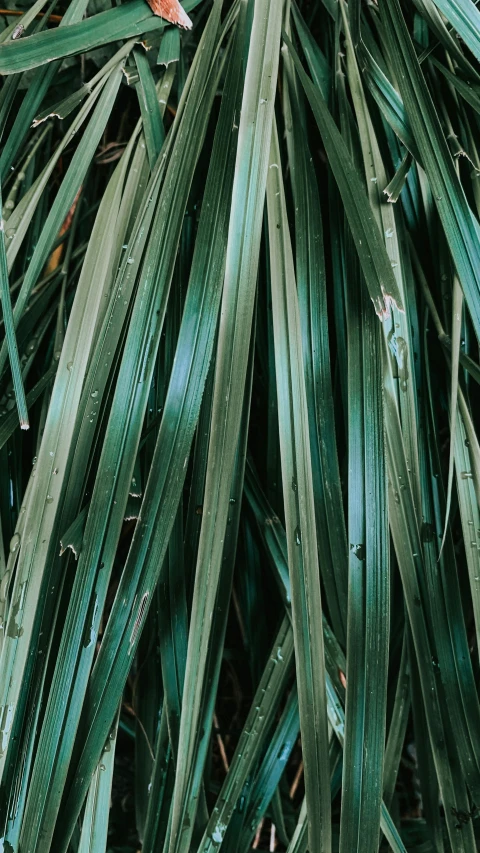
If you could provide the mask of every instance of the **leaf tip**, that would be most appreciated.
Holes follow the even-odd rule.
[[[374,301],[375,312],[382,322],[390,318],[392,306],[402,313],[406,313],[403,307],[390,293],[387,293],[382,287],[382,292],[383,300]]]
[[[171,23],[188,30],[192,28],[192,22],[188,15],[180,4],[179,0],[148,0],[149,5],[155,15],[159,16]]]
[[[78,560],[79,553],[79,549],[71,542],[64,544],[60,540],[60,549],[59,556],[61,556],[69,549],[71,550],[74,556],[75,560]]]
[[[32,123],[31,128],[35,128],[46,121],[50,118],[57,118],[61,120],[64,117],[58,112],[52,112],[47,115],[41,115],[35,118]]]

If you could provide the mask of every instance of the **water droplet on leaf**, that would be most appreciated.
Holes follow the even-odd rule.
[[[16,553],[20,545],[20,541],[21,541],[19,533],[15,533],[12,537],[11,539],[9,548],[11,553]]]

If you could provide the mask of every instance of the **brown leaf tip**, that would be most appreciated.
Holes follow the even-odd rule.
[[[192,29],[192,22],[178,0],[148,0],[149,5],[155,15],[162,17],[169,22],[177,25],[185,29]]]

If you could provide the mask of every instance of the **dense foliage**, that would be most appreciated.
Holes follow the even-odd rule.
[[[246,853],[252,849],[318,853],[475,852],[480,800],[480,454],[479,436],[480,242],[480,13],[471,0],[185,0],[193,28],[182,30],[152,12],[145,0],[39,0],[33,5],[10,1],[0,12],[1,323],[0,356],[0,850],[4,853],[135,853]],[[175,2],[161,1],[161,12],[175,20]]]

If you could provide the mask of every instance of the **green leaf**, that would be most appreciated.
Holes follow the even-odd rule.
[[[448,82],[452,84],[465,101],[470,104],[477,113],[480,113],[480,98],[478,90],[478,85],[474,88],[469,82],[464,80],[457,74],[452,73],[441,63],[435,58],[435,57],[431,57],[431,62],[442,74]]]
[[[34,68],[64,57],[94,49],[106,44],[146,33],[164,27],[164,20],[153,15],[144,0],[133,0],[127,4],[106,11],[65,27],[61,27],[26,37],[18,43],[0,44],[0,74],[12,74]]]
[[[361,55],[366,67],[365,82],[378,105],[385,118],[403,144],[416,160],[420,162],[420,156],[418,152],[414,136],[408,120],[403,103],[398,93],[366,47],[363,46]]]
[[[367,284],[376,312],[382,317],[388,313],[392,302],[401,310],[402,304],[390,264],[362,184],[345,144],[319,91],[315,88],[302,67],[297,54],[287,35],[283,34],[318,125],[331,167],[343,200],[346,214]]]
[[[326,592],[326,601],[331,621],[338,639],[344,646],[346,633],[345,619],[347,598],[347,557],[348,551],[339,471],[332,386],[326,279],[320,199],[311,155],[305,140],[301,111],[297,107],[300,97],[289,70],[289,92],[292,112],[292,132],[287,138],[294,194],[295,216],[296,271],[306,390],[309,416],[311,459],[321,573]],[[285,110],[288,117],[289,107],[286,103]]]
[[[480,61],[480,14],[475,4],[472,0],[442,0],[434,0],[435,4],[446,18],[452,25],[476,58]]]
[[[250,844],[257,828],[269,805],[295,744],[300,728],[297,691],[293,688],[288,698],[279,721],[264,758],[253,783],[251,797],[248,809],[248,815],[245,820],[245,845]]]
[[[117,724],[112,728],[99,764],[91,781],[83,816],[81,834],[77,853],[103,853],[107,847],[108,825],[108,816],[110,807],[112,783],[116,745],[118,718]]]
[[[387,687],[390,589],[389,572],[389,546],[381,364],[382,356],[381,331],[365,298],[363,283],[351,275],[346,293],[349,354],[349,539],[350,543],[347,660],[346,716],[340,845],[340,851],[373,849],[378,843],[382,796]],[[398,270],[399,249],[394,210],[381,202],[380,188],[385,182],[385,171],[362,86],[345,9],[342,4],[343,23],[346,35],[347,73],[359,130],[359,137],[370,204],[382,234],[404,305],[402,272]],[[401,322],[398,310],[394,305],[392,315]]]
[[[14,323],[10,294],[4,231],[2,198],[0,194],[0,297],[8,352],[20,424],[21,429],[29,429],[29,424],[27,406],[23,383]]]
[[[247,779],[254,767],[273,721],[281,698],[293,668],[294,648],[292,627],[289,618],[285,616],[274,640],[273,646],[253,700],[248,716],[231,763],[230,771],[221,790],[198,849],[199,853],[212,853],[220,848],[237,801],[241,794]]]
[[[271,846],[300,851],[451,850],[474,853],[480,787],[480,705],[477,692],[480,631],[480,459],[478,390],[480,155],[476,138],[480,84],[475,3],[431,0],[382,0],[379,7],[319,0],[187,0],[194,26],[184,34],[152,12],[145,0],[89,0],[21,6],[17,0],[0,20],[0,110],[4,245],[0,331],[0,849],[23,853],[143,850],[240,853]],[[121,708],[115,762],[103,751]],[[23,389],[30,429],[20,430],[16,401]]]
[[[435,109],[424,78],[399,5],[397,0],[381,0],[380,9],[386,28],[387,42],[404,104],[415,138],[436,206],[464,294],[477,337],[480,337],[480,302],[478,298],[480,286],[480,254],[479,227],[469,207],[458,177]]]
[[[128,155],[116,173],[100,207],[85,260],[72,311],[70,323],[63,347],[44,431],[44,441],[37,456],[42,474],[31,479],[31,487],[25,498],[25,512],[20,516],[21,528],[25,533],[19,552],[15,583],[11,593],[13,601],[18,604],[12,626],[5,639],[0,659],[2,692],[0,701],[3,706],[11,707],[15,732],[16,719],[20,727],[25,705],[25,694],[21,690],[28,692],[28,666],[30,642],[35,643],[39,627],[36,606],[41,595],[43,576],[51,559],[52,545],[55,556],[58,552],[58,541],[54,532],[58,523],[58,496],[67,473],[67,459],[75,428],[75,418],[71,416],[77,410],[94,339],[95,317],[103,307],[102,300],[104,293],[101,283],[108,267],[109,253],[109,239],[116,219],[121,190],[128,161]],[[0,763],[3,784],[14,763],[18,743],[6,737]],[[54,492],[56,500],[47,500]],[[64,528],[57,533],[58,537],[65,532]]]
[[[397,682],[393,709],[388,732],[388,737],[385,749],[384,776],[384,801],[386,808],[390,809],[394,795],[409,716],[411,704],[410,689],[410,677],[407,638],[405,633],[402,645],[402,650]]]
[[[391,531],[398,561],[420,674],[423,699],[426,707],[426,717],[440,790],[444,801],[450,803],[452,809],[463,809],[464,791],[454,785],[446,751],[446,742],[440,704],[440,697],[432,661],[435,657],[426,621],[426,605],[425,572],[423,566],[423,553],[418,526],[413,505],[411,486],[404,454],[403,444],[391,377],[387,371],[384,379],[388,469],[389,473],[389,502]],[[454,811],[446,815],[448,831],[452,838],[456,838]],[[462,837],[466,846],[460,849],[471,850],[471,842],[466,835]]]
[[[166,31],[162,38],[157,59],[157,65],[163,65],[167,66],[173,62],[178,62],[180,57],[181,42],[179,29],[175,27],[169,27]]]
[[[165,139],[165,133],[162,121],[155,84],[147,57],[142,49],[136,48],[134,52],[135,63],[139,74],[139,82],[135,85],[138,93],[146,145],[151,170],[153,170]]]
[[[90,94],[95,87],[115,66],[121,59],[129,54],[136,41],[132,39],[124,44],[99,71],[96,75],[79,89],[65,98],[55,104],[48,107],[34,118],[32,126],[35,127],[47,120],[49,118],[54,118],[65,119],[81,103],[84,98]]]
[[[59,62],[50,62],[48,66],[40,71],[28,88],[3,149],[0,159],[0,169],[2,180],[5,180],[18,152],[27,132],[31,122],[60,66]],[[80,22],[86,9],[87,0],[73,0],[59,24],[61,28]]]
[[[268,0],[260,0],[255,9],[246,73],[244,96],[240,116],[236,171],[231,204],[232,211],[228,239],[222,313],[217,353],[222,355],[217,360],[216,368],[207,477],[192,610],[180,736],[180,748],[173,804],[170,852],[178,851],[192,831],[184,822],[184,812],[189,782],[190,767],[196,750],[197,730],[200,708],[200,695],[197,685],[203,682],[210,631],[209,618],[215,599],[222,558],[222,542],[227,521],[230,490],[243,401],[261,235],[262,210],[268,167],[268,153],[278,65],[278,49],[282,11],[279,5]]]
[[[292,592],[292,606],[301,730],[309,828],[309,847],[327,851],[331,849],[330,786],[328,767],[325,758],[328,747],[324,664],[323,633],[316,620],[322,611],[311,465],[307,402],[303,368],[302,341],[291,244],[286,208],[277,131],[274,124],[271,146],[267,190],[272,296],[282,478],[289,567]]]
[[[146,487],[142,508],[143,525],[134,538],[130,554],[102,649],[93,673],[90,691],[92,698],[83,724],[91,739],[78,765],[84,769],[77,774],[67,804],[62,835],[68,838],[83,800],[82,788],[94,769],[91,763],[105,737],[99,725],[110,719],[108,707],[114,709],[133,660],[131,638],[135,627],[134,648],[138,640],[141,624],[137,624],[138,602],[147,601],[141,614],[146,616],[151,591],[158,580],[185,476],[185,462],[190,450],[214,341],[225,260],[225,239],[229,215],[237,135],[233,117],[239,101],[241,64],[237,61],[244,47],[240,38],[240,53],[233,64],[228,90],[229,98],[224,98],[207,187],[206,203],[200,225],[178,346],[178,355],[175,360],[149,480]],[[218,10],[211,24],[218,20]],[[106,651],[112,648],[111,659]],[[124,597],[129,607],[123,604]],[[60,839],[59,844],[68,843]]]
[[[115,101],[121,81],[122,71],[122,63],[117,67],[107,78],[89,125],[80,145],[77,149],[43,228],[15,303],[13,315],[17,325],[35,284],[48,257],[55,239],[77,196],[98,144]],[[0,367],[5,358],[5,344],[0,351]],[[17,235],[10,219],[10,228],[13,238]]]
[[[404,187],[406,179],[412,163],[412,156],[408,150],[404,156],[394,176],[383,191],[390,203],[394,203],[397,202]]]
[[[46,715],[36,756],[23,830],[23,842],[47,847],[53,834],[73,745],[68,735],[69,726],[77,727],[95,648],[94,641],[102,614],[115,552],[120,535],[158,347],[183,219],[183,214],[195,167],[203,141],[209,109],[203,109],[202,97],[209,72],[217,34],[219,7],[215,7],[205,34],[206,48],[202,53],[202,62],[192,68],[192,88],[186,90],[185,112],[178,111],[178,134],[175,148],[166,168],[165,182],[156,202],[155,189],[166,158],[159,158],[145,208],[153,208],[153,221],[147,237],[142,217],[138,226],[139,244],[121,263],[121,277],[130,268],[139,275],[139,279],[103,444],[85,530],[83,549],[80,556],[66,620],[70,627],[65,631],[60,648]],[[52,782],[48,797],[44,798],[42,810],[34,809],[35,788],[48,775]],[[117,288],[122,286],[122,277],[114,289],[113,312],[116,306],[125,314],[124,300],[119,301]],[[190,132],[190,123],[200,114],[203,119],[203,133],[198,125],[195,137]],[[98,399],[98,386],[88,387],[87,405],[91,406],[88,396],[95,398],[93,413]],[[141,620],[146,614],[146,593],[137,605]],[[139,621],[137,613],[137,623],[130,637],[130,653],[133,639],[137,639]],[[69,702],[64,700],[65,685],[69,685]],[[172,197],[176,202],[173,215],[169,216]],[[107,336],[112,323],[105,324]],[[184,168],[185,157],[190,167]],[[146,247],[143,257],[142,239]]]

